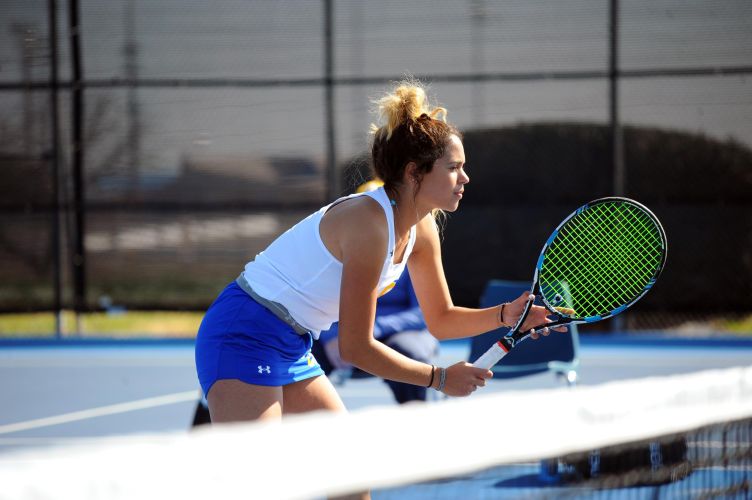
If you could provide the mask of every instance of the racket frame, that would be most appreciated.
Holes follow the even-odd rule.
[[[653,286],[662,272],[665,265],[667,254],[667,240],[665,232],[658,218],[645,206],[640,203],[628,198],[611,196],[597,199],[583,205],[567,216],[554,230],[544,244],[537,261],[532,282],[531,299],[527,300],[523,311],[518,320],[499,341],[495,342],[480,358],[474,362],[473,366],[490,369],[520,342],[529,337],[533,331],[539,332],[546,328],[552,328],[563,325],[593,323],[615,316],[630,307],[646,294]],[[622,305],[611,311],[604,314],[579,318],[564,314],[556,309],[554,305],[550,304],[540,289],[540,272],[545,262],[546,252],[561,230],[568,222],[581,213],[597,205],[609,202],[617,202],[631,204],[647,214],[657,229],[660,236],[662,247],[661,258],[654,275],[639,294],[626,304]],[[521,331],[520,328],[527,318],[537,297],[545,308],[556,318],[552,322],[537,326],[531,330]]]

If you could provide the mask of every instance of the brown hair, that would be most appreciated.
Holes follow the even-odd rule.
[[[423,176],[432,170],[433,163],[444,154],[452,133],[461,138],[460,132],[454,127],[446,122],[446,109],[442,107],[430,107],[425,90],[420,83],[414,80],[406,80],[398,84],[394,90],[376,101],[382,126],[372,125],[373,140],[372,149],[373,168],[376,177],[383,181],[385,189],[392,194],[396,194],[396,187],[402,183],[406,165],[411,162],[416,162],[416,194]]]

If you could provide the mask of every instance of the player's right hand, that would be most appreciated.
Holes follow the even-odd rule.
[[[459,362],[447,368],[446,369],[446,379],[444,388],[442,392],[450,396],[468,396],[478,388],[486,385],[486,380],[492,378],[493,374],[490,370],[475,367],[466,362]]]

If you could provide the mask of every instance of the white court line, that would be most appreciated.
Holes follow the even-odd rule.
[[[103,438],[111,436],[94,436],[90,437],[8,437],[6,438],[0,437],[0,447],[7,446],[43,446],[73,444],[82,444],[100,442]],[[4,457],[0,456],[0,462]]]
[[[190,401],[199,401],[199,390],[182,392],[132,401],[67,413],[59,415],[3,425],[0,425],[0,435],[12,433],[31,429],[61,424],[103,416],[116,414]]]
[[[178,358],[167,359],[169,358],[151,359],[136,358],[130,359],[110,358],[61,358],[57,359],[47,358],[26,358],[4,359],[0,358],[0,368],[56,368],[79,367],[163,367],[171,368],[178,367],[191,367],[196,365],[194,359]]]

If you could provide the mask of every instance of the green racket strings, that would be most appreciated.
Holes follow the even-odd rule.
[[[550,305],[574,309],[574,313],[569,317],[582,319],[607,315],[639,298],[655,279],[662,265],[664,248],[662,232],[650,214],[638,206],[622,201],[608,201],[589,206],[564,224],[545,252],[539,275],[541,293]]]

